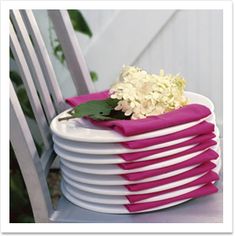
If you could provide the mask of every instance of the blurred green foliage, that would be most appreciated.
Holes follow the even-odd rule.
[[[71,22],[73,26],[74,30],[82,33],[90,37],[92,37],[92,32],[89,27],[89,26],[83,16],[81,12],[77,10],[68,10],[68,12]]]
[[[10,144],[10,222],[15,223],[29,223],[34,222],[32,211],[25,184],[18,164],[16,158],[14,151]],[[16,93],[21,105],[23,111],[26,117],[31,120],[35,122],[35,118],[28,98],[27,93],[21,78],[19,74],[16,70],[10,70],[10,78],[14,86]],[[82,33],[92,38],[92,33],[86,21],[80,11],[76,10],[68,10],[69,15],[73,26],[74,30]],[[50,39],[54,54],[59,60],[63,65],[65,61],[65,57],[60,44],[57,39],[52,39],[50,35]],[[42,143],[34,138],[34,141],[39,155],[41,155],[43,148]],[[94,71],[90,71],[92,81],[96,81],[98,77]],[[14,61],[14,55],[10,49],[10,59]],[[53,188],[49,185],[50,191]]]
[[[19,169],[19,166],[15,156],[14,150],[10,144],[10,222],[13,223],[33,223],[34,221],[33,215],[31,207],[26,188],[23,178]]]

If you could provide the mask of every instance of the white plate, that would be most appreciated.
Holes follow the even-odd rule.
[[[110,129],[101,127],[95,126],[85,119],[74,119],[67,121],[58,121],[58,117],[59,118],[69,115],[67,113],[69,109],[68,109],[54,118],[50,126],[52,133],[62,138],[77,141],[83,142],[108,143],[123,142],[127,141],[144,139],[149,138],[165,135],[179,131],[193,126],[197,124],[206,119],[206,118],[198,121],[192,122],[185,124],[155,131],[129,137],[125,137]],[[206,97],[196,93],[190,92],[185,92],[186,95],[192,103],[196,103],[201,104],[206,106],[210,109],[213,114],[214,111],[214,106],[212,102]]]
[[[141,151],[145,151],[150,150],[162,148],[181,143],[191,139],[195,137],[194,136],[190,136],[188,137],[175,140],[163,143],[150,146],[144,148],[136,149],[129,149],[118,143],[94,143],[80,142],[63,139],[53,135],[53,142],[58,146],[65,150],[80,153],[88,154],[103,155],[128,153],[132,153]]]
[[[148,210],[131,213],[122,205],[109,205],[94,203],[89,202],[81,200],[79,200],[71,195],[66,189],[62,184],[62,191],[65,197],[74,204],[86,209],[91,210],[97,212],[115,214],[133,214],[145,212],[149,212],[163,209],[180,204],[189,200],[191,199],[189,199],[178,201],[168,204],[155,208],[150,209]]]
[[[185,141],[189,140],[195,136],[192,136],[163,143],[146,147],[145,148],[137,149],[131,149],[124,147],[120,144],[116,143],[108,143],[110,144],[104,143],[96,143],[79,142],[68,140],[63,139],[53,135],[53,140],[55,144],[65,150],[73,152],[85,154],[104,155],[117,154],[132,153],[145,151],[157,149],[166,147],[178,144]],[[215,130],[214,132],[217,138],[219,135],[219,131],[217,127],[215,125]]]
[[[76,182],[79,182],[87,184],[96,185],[100,185],[105,186],[105,185],[109,186],[122,185],[130,184],[147,182],[161,179],[170,177],[185,172],[194,168],[198,166],[196,165],[192,165],[194,166],[187,167],[155,176],[136,181],[129,181],[118,175],[105,175],[107,174],[101,175],[84,173],[77,171],[71,169],[65,166],[61,165],[62,175],[67,177],[72,180]]]
[[[139,191],[131,191],[126,188],[127,187],[121,186],[106,186],[90,185],[77,182],[74,181],[63,175],[63,178],[65,185],[71,185],[80,190],[86,191],[92,193],[100,194],[105,195],[121,195],[142,194],[156,192],[161,191],[180,186],[182,185],[193,181],[207,173],[208,172],[204,172],[204,173],[191,177],[187,178],[177,181],[167,184],[147,189]]]
[[[130,169],[126,170],[119,167],[118,165],[114,164],[103,164],[99,165],[95,164],[88,164],[76,163],[62,159],[61,158],[61,163],[62,163],[61,167],[63,170],[63,166],[68,167],[68,171],[69,169],[84,173],[102,175],[116,175],[132,173],[146,171],[170,166],[187,160],[191,158],[192,154],[188,155],[186,155],[181,157],[172,159],[173,160],[163,161],[163,162],[145,166],[133,169]]]
[[[110,164],[115,163],[115,164],[128,162],[122,158],[117,155],[102,155],[84,154],[67,151],[59,147],[55,144],[54,147],[56,153],[64,159],[70,161],[81,163],[102,164]],[[194,147],[196,145],[191,145],[183,147],[167,151],[141,158],[136,160],[137,161],[151,160],[156,158],[160,158],[178,153]],[[74,160],[77,159],[77,161]]]
[[[80,190],[70,185],[66,184],[62,181],[61,185],[64,185],[60,188],[64,189],[75,198],[79,200],[83,200],[89,202],[103,204],[110,204],[119,205],[130,204],[130,202],[126,196],[118,195],[104,195],[91,193]],[[194,186],[186,188],[180,190],[167,193],[156,196],[136,202],[134,203],[143,203],[147,202],[163,200],[169,198],[178,196],[195,190],[199,188],[205,184],[201,184],[201,185]]]
[[[93,174],[89,173],[80,172],[80,171],[76,169],[76,170],[70,168],[62,164],[61,165],[61,169],[63,174],[64,174],[71,179],[79,182],[88,184],[105,185],[123,185],[127,184],[138,183],[147,182],[164,178],[169,177],[175,175],[178,170],[170,172],[164,174],[149,178],[137,181],[129,181],[116,174],[110,175],[109,176],[102,174],[104,175],[98,175],[93,172],[91,173]],[[166,166],[175,164],[179,162],[181,162],[190,158],[197,155],[202,152],[197,152],[192,154],[186,155],[182,157],[177,158],[165,162],[159,163],[156,165],[152,165],[151,169],[166,167]],[[136,168],[134,172],[144,171],[146,169],[142,168]],[[216,145],[213,149],[219,153],[219,149]],[[180,172],[180,173],[185,171],[187,170],[182,170],[185,168],[182,168]],[[125,172],[128,173],[133,173],[131,172]],[[148,170],[150,170],[149,167]]]
[[[90,202],[105,204],[129,204],[130,202],[127,198],[126,196],[118,195],[104,195],[92,193],[80,190],[68,184],[65,185],[62,180],[62,183],[68,192],[74,197],[78,199],[83,200]],[[182,189],[183,190],[171,191],[173,192],[163,194],[145,199],[136,202],[139,203],[162,200],[168,198],[177,196],[194,190],[204,185],[205,184],[201,184],[201,185],[194,186]],[[215,171],[218,175],[221,167],[221,162],[219,159],[219,162],[217,166],[214,171]],[[214,183],[215,181],[211,182]]]
[[[61,185],[62,191],[63,193],[66,198],[74,204],[86,209],[94,211],[103,213],[120,214],[133,214],[145,212],[149,212],[163,209],[180,204],[192,199],[187,199],[179,201],[178,201],[168,204],[158,207],[132,213],[127,210],[123,205],[118,205],[114,204],[112,205],[106,204],[92,203],[87,201],[81,200],[80,200],[72,195],[73,194],[70,194],[63,184]],[[221,166],[221,159],[219,159],[219,163],[216,169],[216,172],[220,170]],[[113,196],[114,198],[118,196]],[[149,201],[151,199],[150,197]]]
[[[117,155],[101,155],[85,154],[77,153],[68,151],[54,144],[54,150],[60,158],[73,162],[88,164],[117,164],[126,163],[127,161]],[[156,158],[160,158],[166,156],[167,153],[166,152],[162,152],[164,153],[161,153],[149,156],[133,161],[133,162],[140,161],[151,160]],[[192,154],[188,154],[192,157],[196,154],[196,155],[204,151],[206,150],[204,150]]]
[[[179,186],[190,182],[193,181],[207,173],[206,171],[205,173],[204,173],[187,178],[177,181],[172,182],[168,184],[166,184],[152,188],[147,189],[139,191],[131,191],[129,190],[125,187],[120,185],[114,186],[98,185],[92,184],[88,184],[77,182],[69,178],[65,175],[62,176],[66,185],[67,184],[71,185],[80,190],[98,194],[107,195],[124,195],[137,194],[141,194],[155,192],[165,190]],[[218,158],[218,159],[213,162],[216,164],[216,167],[212,170],[217,172],[218,174],[220,167],[221,169],[221,157]],[[186,169],[188,168],[184,168],[182,169]],[[193,165],[192,168],[194,168]]]

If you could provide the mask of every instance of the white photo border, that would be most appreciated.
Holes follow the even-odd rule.
[[[0,89],[1,103],[1,154],[0,158],[1,170],[1,228],[3,233],[101,233],[177,233],[231,233],[233,225],[233,212],[232,208],[233,198],[233,151],[233,131],[232,126],[233,118],[233,100],[232,47],[232,1],[55,1],[37,1],[2,1],[1,4],[1,64],[1,85]],[[50,223],[30,224],[26,223],[20,224],[9,223],[9,125],[9,35],[9,9],[55,9],[59,9],[147,9],[159,9],[157,10],[166,9],[214,9],[223,10],[223,125],[224,167],[223,180],[224,191],[223,206],[223,223],[170,223],[166,224],[160,223],[140,224],[134,223],[130,224],[120,223],[65,223],[61,224],[55,223]]]

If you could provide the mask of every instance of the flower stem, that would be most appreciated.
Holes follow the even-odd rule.
[[[66,116],[68,117],[58,118],[58,121],[67,120],[69,120],[75,118],[74,116]]]

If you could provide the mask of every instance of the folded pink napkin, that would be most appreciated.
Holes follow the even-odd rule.
[[[219,178],[218,174],[213,171],[209,171],[208,173],[195,180],[177,187],[172,188],[165,190],[160,191],[151,193],[141,194],[127,195],[126,197],[129,201],[130,203],[134,203],[139,201],[157,196],[175,191],[181,190],[187,188],[194,186],[196,186],[213,182],[219,180]]]
[[[198,104],[190,104],[178,109],[161,115],[149,117],[144,119],[132,120],[123,120],[101,121],[96,121],[90,120],[93,124],[104,127],[108,127],[120,133],[125,136],[131,136],[162,129],[178,125],[185,124],[190,122],[199,120],[206,117],[210,115],[211,113],[210,109],[205,106]],[[78,97],[68,98],[66,100],[70,105],[75,106],[88,101],[93,100],[99,100],[104,99],[108,97],[108,91],[103,91],[103,92],[84,95]]]
[[[142,148],[171,141],[176,140],[187,137],[193,136],[197,136],[203,134],[208,134],[213,132],[215,127],[214,124],[209,123],[205,121],[201,122],[201,123],[189,128],[176,132],[170,134],[152,138],[133,141],[131,141],[119,143],[126,147],[131,149],[135,149]]]
[[[214,193],[218,191],[217,187],[210,183],[198,189],[185,194],[179,196],[166,199],[162,200],[144,203],[139,203],[123,205],[127,208],[127,210],[130,212],[136,212],[150,209],[165,205],[171,203],[177,202],[182,200],[195,198],[208,195]]]
[[[132,161],[140,159],[144,157],[150,156],[156,154],[171,150],[195,144],[198,144],[203,143],[209,141],[215,137],[215,133],[211,133],[209,134],[200,135],[189,140],[173,145],[157,149],[145,151],[141,151],[132,153],[119,154],[120,157],[127,161]]]
[[[200,165],[192,169],[176,175],[162,179],[151,181],[142,183],[134,184],[129,184],[124,186],[130,191],[140,191],[146,189],[152,188],[163,185],[175,182],[176,181],[182,180],[193,176],[201,174],[210,170],[215,167],[215,164],[211,162],[209,160],[205,162],[204,162]]]
[[[69,98],[66,98],[66,102],[73,107],[89,101],[96,100],[102,100],[108,98],[109,94],[109,92],[110,91],[106,90],[105,91],[82,95]]]
[[[201,161],[203,160],[198,161],[197,157],[192,160],[188,160],[180,163],[165,167],[161,168],[160,168],[144,171],[132,173],[124,174],[120,175],[127,180],[132,181],[142,180],[143,179],[159,175],[174,171],[180,169],[191,166],[203,163]],[[216,166],[213,163],[209,164],[208,162],[208,166],[209,166],[213,168]]]
[[[214,165],[216,164],[209,162],[211,161],[207,161],[199,166],[187,171],[173,176],[158,180],[147,182],[134,184],[126,185],[124,186],[130,191],[139,191],[152,188],[163,185],[171,183],[185,179],[191,177],[207,172],[216,166]]]
[[[118,164],[119,167],[126,170],[134,169],[143,167],[148,166],[154,164],[160,163],[171,160],[177,158],[176,156],[176,154],[165,157],[145,161],[135,162],[128,162],[120,164]],[[218,154],[214,151],[212,149],[208,149],[199,154],[194,155],[192,158],[197,157],[197,158],[203,156],[204,159],[206,155],[207,156],[218,157]],[[177,156],[179,157],[184,156],[182,155]],[[190,157],[189,160],[191,159]]]

